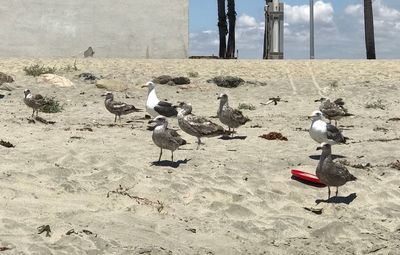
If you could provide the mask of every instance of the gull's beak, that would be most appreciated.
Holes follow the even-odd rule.
[[[318,150],[322,150],[322,148],[323,147],[319,146],[315,149]]]
[[[312,119],[310,118],[315,117],[310,115],[306,117],[309,119]]]
[[[155,120],[152,120],[148,121],[148,125],[149,124],[156,122]]]
[[[147,89],[148,85],[142,85],[141,88],[145,88],[146,87]]]
[[[321,99],[317,99],[315,100],[313,101],[315,102],[321,102]]]
[[[217,100],[220,100],[222,98],[219,96],[218,95]]]
[[[101,97],[105,97],[106,95],[106,93],[105,93],[101,95]]]

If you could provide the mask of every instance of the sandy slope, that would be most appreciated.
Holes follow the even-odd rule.
[[[90,59],[77,61],[80,71],[60,74],[74,81],[76,88],[59,88],[38,84],[35,79],[24,75],[23,67],[37,62],[60,66],[73,63],[73,59],[1,59],[0,70],[14,76],[16,89],[0,100],[0,138],[17,146],[9,149],[1,147],[0,176],[0,246],[13,248],[3,254],[330,254],[400,254],[400,171],[386,166],[400,157],[400,140],[381,142],[375,140],[400,138],[400,122],[387,119],[400,116],[400,61],[280,61],[150,60]],[[126,99],[124,93],[116,93],[116,98],[143,108],[147,90],[139,87],[153,77],[163,74],[182,75],[197,71],[200,77],[192,79],[192,85],[184,87],[158,86],[157,91],[160,98],[168,98],[171,102],[184,101],[192,103],[196,115],[215,116],[218,104],[215,93],[228,92],[232,106],[249,102],[258,109],[244,112],[253,120],[237,131],[248,138],[244,140],[205,139],[206,145],[196,152],[195,139],[181,132],[190,143],[174,154],[179,163],[171,167],[165,160],[162,167],[150,164],[158,158],[159,149],[153,145],[150,132],[146,130],[147,120],[142,120],[143,114],[124,116],[124,127],[108,126],[115,118],[104,109],[102,90],[73,77],[83,71],[128,82],[130,99]],[[346,136],[351,137],[350,144],[332,147],[334,154],[341,155],[353,165],[370,163],[371,167],[364,169],[348,167],[359,180],[342,187],[339,194],[346,203],[315,204],[315,200],[327,198],[327,189],[309,186],[291,179],[290,168],[313,172],[318,162],[313,155],[318,155],[316,145],[305,131],[311,123],[305,117],[318,107],[312,100],[320,97],[317,86],[323,95],[344,98],[350,111],[356,115],[340,122]],[[50,96],[55,96],[64,104],[65,110],[57,114],[41,114],[45,119],[55,121],[54,126],[27,122],[31,112],[22,102],[24,88]],[[266,82],[265,86],[247,84],[235,89],[222,89],[205,81],[217,75],[237,75],[246,80]],[[281,132],[289,141],[267,141],[257,136],[272,131]],[[381,98],[387,109],[366,109],[365,104]],[[275,105],[260,105],[277,94],[289,102]],[[51,237],[37,234],[37,227],[46,224],[51,225]],[[119,185],[128,189],[125,193],[145,200],[107,192],[118,189]],[[303,207],[324,208],[321,216],[307,211]],[[169,161],[170,153],[165,151],[163,159]],[[177,120],[170,120],[170,126],[177,127]],[[94,131],[79,131],[88,126]],[[73,228],[77,233],[65,234]]]

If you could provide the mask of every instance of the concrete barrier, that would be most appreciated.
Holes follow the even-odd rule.
[[[94,57],[162,58],[187,58],[188,52],[188,0],[10,0],[0,0],[0,57],[62,57],[83,56],[83,52],[91,46],[95,52]]]

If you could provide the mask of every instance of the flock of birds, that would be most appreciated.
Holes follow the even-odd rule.
[[[163,149],[171,151],[171,160],[174,161],[173,154],[179,147],[188,143],[178,133],[176,130],[168,128],[168,117],[177,117],[179,126],[182,131],[197,138],[197,150],[202,143],[200,139],[205,137],[228,136],[233,136],[237,128],[247,123],[250,119],[243,115],[241,111],[229,106],[227,94],[220,94],[217,99],[221,101],[217,112],[217,116],[222,124],[227,126],[228,130],[205,117],[192,114],[192,105],[187,103],[182,102],[178,105],[174,105],[168,102],[159,100],[156,94],[154,82],[148,82],[143,87],[148,87],[148,94],[146,104],[146,111],[153,119],[148,123],[155,123],[152,133],[152,139],[155,145],[160,148],[159,162],[161,160]],[[317,149],[321,149],[322,151],[319,162],[316,169],[316,174],[320,181],[328,187],[328,200],[331,195],[330,187],[336,187],[336,197],[338,194],[338,187],[343,185],[347,182],[357,180],[344,165],[333,161],[331,150],[331,146],[335,144],[346,143],[346,138],[337,127],[337,121],[343,117],[353,115],[348,113],[344,106],[344,101],[340,98],[332,102],[327,98],[322,98],[314,101],[320,102],[319,110],[315,111],[309,117],[312,121],[309,131],[310,137],[320,145]],[[113,93],[109,92],[105,92],[105,108],[111,113],[115,115],[114,123],[118,118],[121,123],[121,116],[141,111],[134,106],[123,102],[114,101]],[[45,105],[45,98],[39,94],[33,95],[29,89],[25,89],[24,103],[33,110],[32,117]],[[324,122],[323,117],[328,119],[330,123]],[[335,125],[330,124],[333,119],[335,121]]]

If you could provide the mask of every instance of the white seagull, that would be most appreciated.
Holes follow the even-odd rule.
[[[326,143],[331,145],[341,143],[345,143],[346,141],[346,137],[344,137],[338,128],[333,125],[329,124],[322,120],[322,116],[323,116],[322,112],[317,110],[313,112],[311,116],[308,117],[312,119],[312,121],[311,126],[309,130],[309,133],[312,139],[318,143]]]
[[[142,86],[143,87],[148,87],[148,95],[146,103],[146,111],[154,118],[160,115],[163,116],[168,117],[172,117],[177,116],[178,113],[175,106],[168,102],[162,101],[159,100],[156,94],[155,88],[155,84],[152,82],[147,82],[146,85]]]

